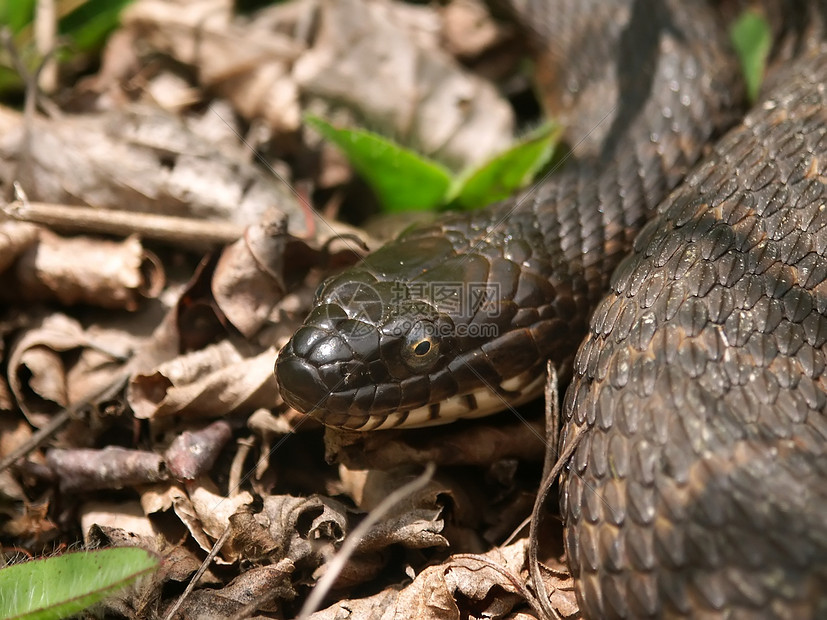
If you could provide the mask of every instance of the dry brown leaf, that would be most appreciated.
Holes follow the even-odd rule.
[[[0,514],[10,517],[19,516],[20,514],[19,508],[26,497],[24,488],[16,478],[12,472],[7,469],[0,473]]]
[[[229,520],[241,507],[249,505],[253,501],[253,497],[249,492],[245,491],[226,497],[220,494],[214,484],[207,477],[203,477],[196,483],[187,485],[188,496],[205,533],[214,540],[219,539],[229,524]]]
[[[3,523],[0,531],[4,537],[16,537],[22,545],[35,548],[41,548],[60,534],[60,529],[48,515],[50,506],[48,500],[37,504],[25,502],[22,513],[17,514]]]
[[[481,161],[506,148],[513,138],[514,119],[510,106],[491,85],[463,69],[439,47],[440,16],[431,8],[383,1],[365,2],[358,0],[327,0],[320,3],[319,31],[312,48],[297,60],[294,70],[294,77],[304,92],[349,109],[360,119],[368,119],[371,127],[459,168]]]
[[[145,42],[170,55],[180,62],[196,67],[203,84],[231,100],[240,113],[248,119],[262,118],[278,131],[295,131],[300,121],[299,91],[290,75],[291,65],[304,48],[301,39],[288,36],[281,30],[310,19],[311,4],[297,2],[285,9],[278,7],[251,21],[233,20],[231,0],[188,0],[186,10],[162,0],[140,0],[123,13],[123,23]]]
[[[174,415],[203,418],[219,417],[236,410],[253,410],[276,402],[276,389],[272,369],[276,353],[274,348],[267,349],[251,357],[244,357],[240,351],[227,340],[198,351],[180,357],[162,364],[153,374],[137,374],[130,379],[127,394],[127,399],[137,418],[158,418]]]
[[[77,321],[61,314],[55,313],[37,322],[20,337],[13,346],[8,363],[9,384],[20,408],[30,423],[37,428],[44,426],[56,411],[73,403],[79,402],[109,385],[119,372],[123,361],[117,354],[124,351],[124,345],[131,340],[128,334],[106,333],[99,332],[92,338]]]
[[[325,570],[324,564],[332,558],[352,526],[353,511],[343,504],[330,498],[315,495],[305,498],[286,496],[265,496],[263,510],[258,513],[240,511],[231,518],[232,531],[228,545],[234,554],[254,560],[265,557],[288,558],[300,569],[314,569],[314,577],[319,577]],[[348,587],[375,577],[384,565],[386,559],[380,552],[392,545],[398,544],[408,548],[443,547],[448,543],[439,533],[444,525],[439,517],[442,507],[434,505],[434,498],[427,494],[397,506],[373,527],[361,541],[356,556],[352,557],[336,582],[338,587]],[[405,482],[397,480],[397,488]]]
[[[203,476],[197,483],[190,484],[185,487],[177,484],[171,484],[167,486],[159,485],[145,489],[141,496],[141,506],[147,514],[167,511],[171,508],[187,529],[193,538],[204,551],[209,551],[215,542],[221,536],[235,514],[243,507],[252,502],[252,496],[246,491],[231,497],[225,497],[217,493],[214,484]],[[216,561],[223,564],[233,563],[238,557],[230,546],[225,545]]]
[[[251,611],[259,610],[267,612],[278,613],[280,609],[279,601],[295,599],[296,594],[289,580],[294,567],[291,562],[285,559],[273,565],[255,567],[243,573],[234,579],[222,589],[204,589],[195,591],[187,598],[176,616],[178,618],[225,618],[239,613],[248,605],[255,605]]]
[[[212,281],[212,293],[218,306],[230,322],[246,337],[251,338],[270,318],[274,308],[284,295],[285,287],[282,275],[284,268],[283,259],[286,234],[283,223],[263,222],[257,225],[249,227],[243,237],[223,250],[216,266]]]
[[[452,53],[460,57],[473,57],[478,56],[498,42],[502,37],[498,24],[494,21],[481,0],[452,0],[444,8],[442,13],[443,21],[442,33],[446,48]]]
[[[151,485],[142,488],[140,495],[140,500],[143,511],[148,515],[169,510],[173,507],[175,500],[186,496],[185,492],[179,483],[173,482],[171,483]]]
[[[569,620],[576,620],[581,618],[575,592],[574,580],[562,558],[558,558],[553,561],[541,566],[541,570],[544,574],[544,587],[549,596],[552,607],[557,611],[562,618]]]
[[[101,525],[92,525],[86,534],[88,548],[117,547],[138,547],[161,557],[162,561],[150,578],[141,580],[132,587],[121,591],[99,603],[99,614],[104,617],[121,617],[139,619],[157,616],[157,610],[161,603],[162,593],[166,584],[171,581],[175,583],[172,589],[180,590],[180,583],[188,581],[201,565],[201,559],[183,545],[179,544],[171,544],[161,535],[143,536],[120,528]],[[222,584],[221,580],[208,568],[201,576],[198,583],[202,586],[212,586]]]
[[[0,376],[0,412],[9,411],[13,410],[15,407],[14,398],[9,385],[5,377]],[[3,347],[0,347],[0,356],[2,356],[3,351]]]
[[[369,618],[373,620],[415,620],[414,616],[405,613],[396,606],[400,593],[398,589],[389,587],[374,595],[357,599],[345,599],[337,602],[325,609],[309,615],[308,620],[341,620],[345,618]]]
[[[197,0],[189,2],[187,11],[175,10],[162,0],[143,0],[132,5],[125,15],[125,24],[156,49],[197,68],[203,84],[229,98],[243,117],[264,120],[276,132],[295,131],[300,123],[299,98],[315,97],[329,107],[345,107],[358,119],[367,119],[371,127],[460,167],[483,160],[508,146],[513,138],[514,119],[510,106],[491,85],[465,70],[440,48],[442,25],[439,12],[434,9],[384,1],[344,0],[290,3],[259,12],[248,20],[232,19],[230,0]],[[318,30],[311,39],[309,25],[319,23]],[[491,36],[483,29],[480,36],[486,43]]]
[[[46,301],[55,300],[64,305],[86,304],[103,308],[135,310],[140,300],[157,296],[163,287],[164,273],[159,261],[144,248],[137,237],[130,237],[121,242],[115,242],[83,237],[64,238],[42,228],[35,242],[28,245],[11,268],[0,277],[0,297],[8,301]]]
[[[146,96],[161,108],[170,111],[181,111],[198,102],[201,98],[201,92],[196,88],[192,86],[181,76],[168,72],[163,72],[148,82],[145,91]]]
[[[85,534],[87,545],[91,548],[110,547],[139,547],[162,556],[164,560],[153,577],[161,584],[169,580],[180,582],[188,580],[201,564],[201,560],[191,551],[181,544],[171,545],[161,536],[143,536],[121,528],[95,524],[91,526]],[[198,583],[206,585],[220,584],[221,582],[208,568]]]
[[[6,411],[0,411],[0,459],[10,454],[20,446],[30,439],[32,432],[31,428],[21,416]],[[10,470],[6,469],[0,472],[0,497],[6,500],[19,501],[26,499],[26,495],[21,485]],[[3,511],[10,515],[16,514],[16,508],[8,506],[8,511]],[[34,460],[40,461],[39,455],[35,454],[30,457]],[[0,502],[1,507],[6,502]]]
[[[0,179],[17,179],[29,200],[66,204],[84,204],[104,209],[123,209],[203,220],[234,223],[242,227],[258,222],[267,211],[275,206],[288,217],[290,230],[299,233],[307,230],[307,215],[287,186],[270,172],[250,163],[248,150],[228,125],[226,132],[238,146],[234,151],[189,127],[191,120],[154,108],[137,106],[103,113],[66,116],[57,119],[34,117],[27,136],[21,116],[1,107],[0,121],[10,129],[0,133]],[[208,109],[204,115],[221,114]]]
[[[452,556],[441,564],[429,567],[416,576],[413,582],[401,589],[391,587],[369,598],[340,601],[328,608],[309,616],[313,620],[332,620],[344,617],[390,620],[457,620],[466,617],[503,618],[522,600],[522,591],[517,586],[523,582],[526,557],[526,540],[521,540],[509,546],[495,549],[485,554],[476,556],[468,555]]]
[[[381,550],[394,544],[399,544],[408,548],[448,547],[448,542],[445,537],[439,534],[445,524],[439,517],[442,508],[411,508],[405,511],[390,515],[371,529],[359,545],[360,552],[364,552]]]
[[[4,272],[17,258],[22,252],[37,241],[40,229],[36,226],[24,222],[6,221],[0,221],[0,273]]]
[[[467,504],[464,492],[455,494],[451,487],[438,480],[432,480],[426,487],[393,506],[377,525],[359,544],[359,551],[373,551],[398,543],[410,548],[422,548],[447,546],[448,542],[440,533],[444,527],[443,512],[447,505],[462,511],[457,505]],[[387,471],[375,470],[355,472],[340,466],[340,475],[344,488],[354,499],[359,507],[366,512],[373,509],[392,492],[417,475],[410,467],[402,467]]]
[[[247,421],[247,426],[256,433],[269,438],[280,435],[284,435],[298,430],[297,420],[286,415],[274,415],[271,410],[262,408],[251,414]],[[262,448],[262,453],[269,454],[268,450]],[[306,415],[299,420],[307,420]],[[307,427],[314,427],[309,422]]]
[[[82,505],[79,510],[79,518],[86,545],[90,543],[89,533],[93,526],[104,528],[117,529],[129,533],[131,537],[143,537],[150,538],[159,534],[145,514],[139,502],[135,501],[114,502],[92,501]]]
[[[99,71],[95,74],[81,78],[75,85],[74,92],[81,97],[90,92],[99,95],[98,99],[101,108],[118,107],[126,104],[130,98],[124,90],[124,84],[141,69],[135,45],[133,34],[125,29],[117,29],[109,36],[102,52],[101,65]]]
[[[332,556],[346,534],[349,508],[334,499],[314,495],[306,498],[287,496],[265,496],[262,512],[239,511],[230,518],[231,534],[228,542],[224,548],[230,556],[243,557],[254,561],[266,558],[288,559],[296,567],[315,569]]]

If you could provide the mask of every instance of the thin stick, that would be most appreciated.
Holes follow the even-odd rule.
[[[375,524],[395,505],[407,497],[425,487],[431,479],[435,471],[434,463],[429,463],[424,471],[419,477],[397,489],[389,495],[377,506],[366,517],[351,533],[346,539],[336,556],[329,562],[325,573],[316,585],[311,594],[305,602],[296,620],[304,620],[316,611],[346,564],[364,538]]]
[[[57,20],[55,0],[38,0],[36,5],[34,25],[35,41],[38,52],[43,59],[43,64],[39,71],[38,84],[40,90],[46,93],[54,93],[58,84],[58,65],[53,53],[56,47],[57,27]]]
[[[16,202],[7,203],[0,209],[4,214],[14,219],[56,228],[71,232],[81,232],[116,235],[125,237],[133,234],[175,245],[189,247],[222,246],[233,242],[243,235],[244,227],[233,223],[202,220],[137,212],[38,202]]]
[[[579,444],[583,434],[579,433],[561,454],[543,481],[532,512],[529,539],[529,567],[537,598],[544,612],[551,618],[559,619],[560,617],[556,610],[552,607],[548,594],[544,588],[537,555],[538,551],[538,530],[542,508],[555,481]]]
[[[229,523],[221,536],[216,542],[205,559],[188,584],[184,591],[166,615],[164,620],[172,620],[175,614],[203,575],[212,561],[229,538],[231,529]]]
[[[546,434],[549,440],[544,466],[542,482],[530,518],[529,545],[529,568],[535,591],[536,599],[546,616],[557,619],[562,618],[552,606],[548,593],[544,587],[538,559],[538,529],[540,524],[542,508],[554,483],[573,454],[582,437],[582,433],[577,435],[554,462],[552,455],[557,449],[561,424],[558,383],[558,377],[554,365],[549,361],[547,365],[548,378],[545,391],[545,400]]]
[[[64,426],[69,420],[77,416],[82,409],[95,402],[107,399],[121,388],[128,377],[128,372],[120,372],[108,384],[101,389],[73,404],[65,408],[51,419],[48,425],[41,428],[26,441],[0,461],[0,472],[5,470],[19,459],[38,447]]]

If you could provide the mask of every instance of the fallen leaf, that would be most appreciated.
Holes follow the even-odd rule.
[[[465,71],[446,53],[438,49],[439,17],[431,8],[380,1],[367,3],[359,0],[327,0],[320,3],[319,30],[312,47],[296,61],[293,74],[303,92],[349,108],[360,118],[370,119],[372,127],[407,144],[415,144],[426,154],[458,168],[483,160],[507,147],[513,136],[513,117],[510,107],[490,84]]]
[[[175,415],[203,418],[214,418],[242,409],[251,411],[276,401],[276,389],[272,369],[276,353],[272,347],[249,357],[244,357],[240,351],[227,340],[217,344],[164,363],[153,373],[133,375],[128,385],[127,398],[137,418],[158,418]]]
[[[79,236],[68,238],[56,235],[47,230],[40,230],[36,241],[30,244],[19,256],[13,266],[0,277],[0,296],[9,301],[34,301],[54,300],[66,306],[85,304],[105,308],[135,310],[141,300],[156,296],[163,287],[164,275],[159,261],[144,249],[137,237],[130,237],[121,242],[115,242]]]

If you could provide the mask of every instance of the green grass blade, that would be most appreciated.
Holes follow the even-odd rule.
[[[126,547],[85,552],[75,552],[8,566],[0,570],[0,618],[35,620],[58,619],[73,615],[155,569],[159,562],[157,557],[142,549]]]
[[[369,184],[386,210],[394,212],[409,210],[431,210],[442,204],[451,182],[451,173],[443,166],[425,158],[381,136],[362,129],[338,129],[320,118],[310,115],[305,122],[344,152],[352,166]]]
[[[449,200],[460,207],[466,209],[478,208],[507,197],[528,184],[539,170],[548,163],[554,152],[560,129],[555,124],[548,124],[530,134],[502,153],[464,174],[456,181],[450,192]]]
[[[756,101],[763,78],[769,53],[771,48],[772,38],[769,25],[764,17],[756,11],[746,11],[734,22],[730,33],[732,41],[740,60],[747,87],[747,93],[750,101]]]

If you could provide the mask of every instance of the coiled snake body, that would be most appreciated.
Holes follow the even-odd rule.
[[[535,191],[470,215],[457,215],[410,231],[320,287],[314,310],[278,358],[277,373],[285,401],[331,425],[362,430],[439,423],[450,417],[481,415],[536,396],[547,358],[574,373],[565,397],[561,449],[579,440],[561,484],[566,548],[583,614],[588,617],[827,617],[827,206],[827,48],[816,42],[825,8],[808,5],[808,35],[795,40],[796,58],[775,73],[763,99],[664,200],[698,158],[709,139],[730,122],[738,99],[730,93],[737,76],[712,12],[705,5],[668,0],[564,1],[539,8],[560,18],[541,21],[546,39],[559,41],[546,75],[559,85],[558,111],[569,114],[575,160]],[[584,40],[594,41],[591,59],[562,64]],[[597,10],[604,16],[597,34],[592,25]]]

